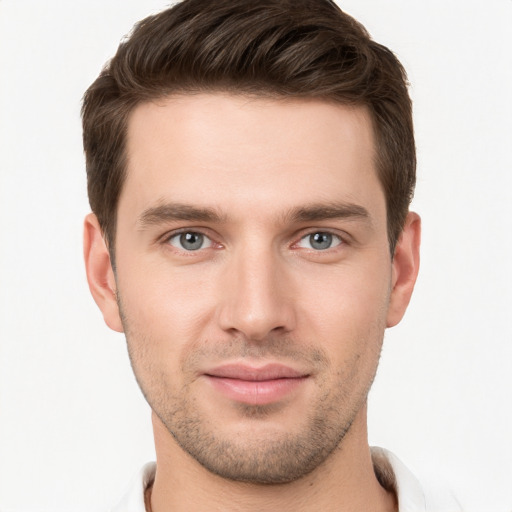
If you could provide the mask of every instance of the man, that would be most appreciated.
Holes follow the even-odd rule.
[[[90,289],[109,327],[125,334],[134,374],[152,410],[157,462],[145,467],[132,490],[115,510],[120,512],[229,510],[238,511],[383,511],[456,510],[455,504],[434,502],[392,453],[370,448],[367,439],[367,396],[376,371],[385,329],[400,322],[413,290],[419,266],[420,218],[408,210],[415,182],[415,156],[411,109],[403,67],[389,50],[371,40],[363,27],[328,0],[265,0],[255,3],[238,0],[187,0],[139,23],[85,95],[83,109],[84,142],[92,213],[85,220],[85,261]]]

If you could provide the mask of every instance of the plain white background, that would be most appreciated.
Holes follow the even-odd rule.
[[[82,218],[88,211],[79,111],[81,95],[135,21],[166,6],[166,2],[155,0],[50,1],[0,0],[0,511],[5,512],[96,512],[107,510],[122,493],[134,471],[154,457],[149,411],[131,374],[123,337],[107,330],[86,286],[81,253]],[[346,0],[339,5],[364,23],[375,39],[393,49],[408,69],[414,103],[420,175],[414,207],[423,216],[424,230],[421,274],[409,312],[401,325],[387,332],[380,370],[370,397],[370,442],[394,450],[413,471],[443,480],[452,488],[467,512],[512,511],[512,102],[512,0],[473,1],[469,0]]]

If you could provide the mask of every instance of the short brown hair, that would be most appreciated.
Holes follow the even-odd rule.
[[[126,172],[126,134],[129,115],[137,104],[177,93],[220,91],[262,96],[324,99],[344,104],[366,106],[372,117],[376,138],[376,164],[379,178],[386,197],[388,237],[392,254],[403,227],[414,189],[416,161],[411,107],[405,70],[391,51],[372,40],[363,26],[345,13],[331,0],[184,0],[172,7],[137,24],[128,38],[120,44],[116,54],[85,93],[82,108],[84,150],[86,157],[89,199],[92,210],[97,216],[112,255],[115,237],[117,207]]]

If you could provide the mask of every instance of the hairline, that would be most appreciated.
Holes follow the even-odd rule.
[[[257,88],[254,84],[239,84],[215,84],[199,86],[189,86],[183,85],[163,91],[155,90],[153,95],[132,95],[131,99],[126,102],[129,107],[123,117],[121,127],[123,140],[123,144],[119,159],[121,184],[119,188],[114,211],[107,228],[103,233],[113,266],[115,267],[115,251],[119,202],[127,178],[128,166],[128,131],[130,120],[138,107],[145,104],[164,102],[176,98],[206,94],[215,95],[223,95],[254,100],[266,99],[270,101],[284,102],[303,101],[316,101],[335,106],[344,106],[365,111],[370,122],[373,138],[373,162],[378,181],[383,190],[386,200],[386,223],[387,235],[391,256],[393,257],[395,247],[399,237],[393,240],[390,233],[388,200],[382,179],[382,165],[381,144],[376,117],[369,104],[363,101],[358,101],[332,95],[328,95],[301,93],[288,93],[276,91],[264,84]]]

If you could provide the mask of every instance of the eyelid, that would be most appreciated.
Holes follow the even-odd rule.
[[[157,242],[165,245],[169,245],[175,249],[182,252],[191,253],[198,252],[202,250],[207,249],[214,247],[219,247],[222,245],[214,239],[216,238],[211,234],[210,230],[205,228],[191,226],[193,227],[188,227],[178,228],[167,232],[163,235],[158,238]],[[175,246],[170,243],[171,239],[185,233],[194,233],[202,235],[206,239],[210,242],[210,246],[202,248],[195,251],[187,251],[186,249]]]
[[[163,234],[158,237],[158,240],[164,242],[168,240],[172,237],[180,234],[187,233],[197,233],[209,238],[212,239],[212,237],[209,230],[205,228],[201,227],[190,226],[187,226],[168,230]]]
[[[297,248],[312,251],[317,253],[326,252],[337,249],[341,246],[345,246],[350,244],[351,240],[350,236],[346,233],[335,229],[325,228],[311,228],[300,232],[299,236],[294,237],[296,241],[292,243],[291,248]],[[299,246],[299,243],[306,238],[317,233],[328,234],[338,239],[340,242],[333,246],[323,250],[316,249],[310,248],[304,248]]]
[[[352,244],[352,240],[349,234],[332,228],[310,228],[300,230],[300,232],[293,237],[294,240],[289,248],[301,248],[297,246],[302,240],[316,233],[325,233],[337,238],[340,242],[334,246],[324,250],[319,250],[304,248],[306,250],[310,250],[316,252],[326,252],[339,247]],[[172,238],[184,233],[196,233],[202,235],[212,243],[204,249],[213,248],[222,248],[223,244],[217,241],[215,236],[211,234],[211,230],[204,227],[187,226],[169,231],[157,238],[156,242],[165,245],[171,245],[169,242]],[[175,249],[192,254],[195,251],[189,251],[173,246]]]
[[[182,246],[182,241],[181,239],[184,234],[192,234],[196,235],[200,237],[201,242],[201,246],[196,249],[190,249],[190,252],[196,252],[205,249],[210,248],[213,244],[212,240],[207,236],[197,232],[187,232],[183,233],[178,233],[173,235],[168,239],[168,243],[179,250],[184,250],[188,252],[187,248]],[[176,243],[173,242],[176,240]]]

